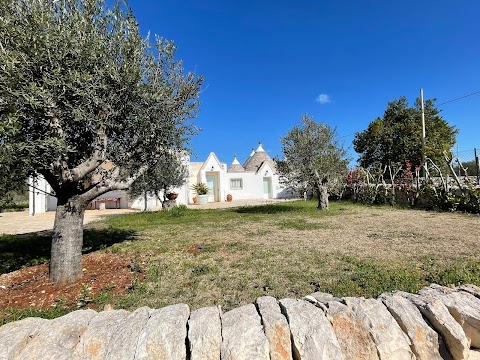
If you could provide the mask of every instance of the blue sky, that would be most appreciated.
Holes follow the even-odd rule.
[[[224,162],[230,163],[235,152],[242,163],[260,139],[272,157],[281,154],[279,138],[300,121],[301,115],[307,113],[319,121],[336,127],[346,147],[352,148],[353,133],[366,129],[370,121],[383,114],[388,102],[405,95],[412,103],[422,87],[426,98],[437,98],[439,104],[480,90],[480,4],[479,0],[369,1],[247,1],[176,1],[130,0],[143,33],[151,32],[176,42],[179,58],[183,59],[185,68],[204,76],[201,111],[195,122],[203,131],[193,139],[193,151],[202,162],[212,150]],[[473,148],[480,150],[480,94],[441,106],[444,118],[461,131],[457,139],[461,157],[473,157]],[[358,157],[351,148],[352,159]]]

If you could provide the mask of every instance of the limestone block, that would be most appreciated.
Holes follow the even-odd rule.
[[[372,336],[376,345],[380,359],[398,360],[415,359],[415,356],[411,350],[411,342],[407,335],[402,330],[390,313],[381,301],[374,299],[352,298],[345,298],[345,302],[354,312],[361,321],[363,325],[369,332]]]
[[[264,331],[269,343],[270,360],[280,360],[287,359],[291,360],[292,358],[290,331],[288,323],[285,317],[281,312],[280,307],[276,299],[269,296],[265,296],[257,299],[256,302],[258,310],[260,314]]]
[[[457,322],[461,325],[467,336],[471,341],[471,347],[480,348],[480,300],[473,295],[466,292],[461,291],[434,284],[419,291],[420,295],[438,298],[447,308]]]
[[[340,299],[335,297],[332,295],[328,293],[318,292],[316,292],[309,295],[309,296],[313,298],[319,302],[326,304],[327,302],[334,301],[340,301]]]
[[[102,311],[92,318],[87,329],[81,337],[79,342],[76,347],[73,355],[73,359],[92,360],[96,360],[105,359],[114,333],[120,328],[125,325],[125,320],[129,313],[126,310]]]
[[[310,295],[308,295],[304,297],[303,296],[302,300],[306,301],[314,305],[319,308],[325,313],[326,313],[327,309],[326,303],[318,301],[317,299]]]
[[[471,294],[436,285],[432,285],[419,291],[419,294],[426,297],[436,298],[444,304],[454,318],[462,327],[466,335],[471,341],[471,347],[480,348],[480,300]]]
[[[418,360],[441,360],[439,336],[425,321],[417,307],[403,297],[392,295],[382,295],[381,300],[395,319],[402,329],[408,336],[412,343],[412,349],[415,355]]]
[[[97,313],[93,310],[78,310],[56,319],[51,320],[40,329],[38,336],[31,341],[20,354],[17,359],[27,360],[36,359],[48,360],[53,359],[71,359],[75,349],[80,340],[81,335],[85,332],[90,321]]]
[[[457,286],[457,290],[467,292],[471,294],[477,298],[480,298],[480,287],[473,285],[469,284],[471,285],[462,285],[458,287]]]
[[[283,299],[280,303],[281,308],[286,317],[290,327],[292,338],[293,357],[296,359],[308,359],[317,360],[326,359],[331,360],[340,359],[344,359],[337,339],[331,324],[322,310],[310,303],[303,300]]]
[[[345,359],[372,360],[379,360],[377,350],[374,342],[368,331],[363,326],[359,318],[354,313],[354,312],[345,305],[335,301],[327,302],[326,315],[331,324],[336,335],[343,354]]]
[[[265,360],[269,359],[269,347],[267,338],[263,331],[260,317],[254,305],[248,304],[227,312],[221,316],[223,342],[221,349],[221,360],[243,360],[252,359]]]
[[[469,360],[480,360],[480,350],[476,349],[471,349],[469,355]]]
[[[430,286],[426,287],[425,287],[418,292],[419,295],[423,295],[433,294],[433,296],[435,296],[439,294],[449,294],[458,291],[454,288],[452,288],[435,284],[431,284]]]
[[[48,323],[48,320],[37,318],[28,318],[18,321],[12,322],[0,327],[0,360],[14,359],[28,344],[33,339],[38,335],[42,327]]]
[[[455,360],[468,359],[470,344],[470,340],[466,335],[459,323],[455,321],[445,305],[437,299],[422,297],[403,292],[397,292],[394,294],[404,297],[413,303],[428,320],[433,327],[443,338],[450,353]]]
[[[219,360],[220,356],[222,340],[222,333],[220,315],[220,311],[218,307],[205,307],[192,312],[188,321],[188,341],[190,352],[190,360]]]
[[[182,304],[178,304],[151,311],[147,322],[140,333],[135,356],[135,359],[154,359],[177,360],[182,360],[186,359],[186,347],[185,343],[187,334],[187,321],[190,313],[188,305]]]
[[[141,307],[126,317],[123,326],[117,328],[110,342],[107,355],[104,359],[110,359],[114,360],[121,359],[134,359],[137,345],[140,334],[142,330],[148,321],[150,308],[146,307]]]

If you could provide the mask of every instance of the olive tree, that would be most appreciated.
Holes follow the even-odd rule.
[[[347,172],[348,159],[347,158],[347,153],[339,143],[337,139],[336,130],[330,127],[326,124],[318,124],[312,117],[307,115],[303,115],[300,124],[296,126],[280,139],[282,147],[283,160],[276,159],[277,163],[277,169],[281,177],[283,183],[295,188],[311,188],[318,194],[318,209],[328,209],[329,204],[328,199],[330,186],[342,178]]]
[[[172,42],[156,36],[153,42],[141,36],[138,25],[126,2],[121,0],[12,0],[0,2],[0,128],[9,128],[8,132],[0,132],[0,143],[8,150],[4,155],[11,168],[21,168],[24,174],[39,174],[47,180],[58,200],[53,234],[50,267],[50,280],[56,283],[72,282],[82,277],[81,254],[83,238],[83,221],[85,209],[91,200],[110,190],[128,189],[134,180],[143,174],[165,153],[185,151],[196,128],[191,121],[198,111],[201,78],[192,73],[184,73],[182,62],[175,59],[176,48]]]
[[[147,196],[153,196],[162,202],[162,208],[165,206],[166,196],[169,191],[176,187],[182,186],[185,182],[186,178],[188,175],[188,169],[184,159],[184,154],[174,153],[166,153],[161,156],[145,173],[134,181],[129,189],[129,195],[132,197],[143,195],[145,202],[147,202]],[[145,210],[147,209],[146,203]]]

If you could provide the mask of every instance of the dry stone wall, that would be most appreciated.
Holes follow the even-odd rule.
[[[414,294],[395,292],[381,295],[378,299],[350,298],[335,298],[329,294],[315,293],[300,299],[276,299],[268,296],[257,299],[256,303],[239,307],[224,313],[217,307],[207,307],[191,312],[187,305],[181,304],[158,309],[140,308],[134,311],[112,310],[98,313],[92,310],[79,310],[53,320],[30,318],[0,326],[0,359],[189,359],[193,360],[288,359],[334,360],[365,359],[373,360],[442,359],[480,359],[480,318],[480,288],[473,285],[466,285],[453,288],[432,285]]]

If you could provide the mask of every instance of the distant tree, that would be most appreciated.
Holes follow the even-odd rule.
[[[18,162],[16,158],[15,154],[12,150],[12,144],[4,142],[4,139],[8,136],[15,134],[15,129],[11,124],[0,121],[0,213],[6,205],[13,203],[13,195],[18,192],[21,192],[25,187],[28,176],[24,166],[16,166]],[[2,101],[1,96],[0,101]]]
[[[181,186],[185,183],[186,178],[188,174],[188,169],[182,158],[181,154],[175,154],[163,154],[152,167],[151,167],[141,176],[136,179],[132,184],[129,190],[129,196],[134,197],[143,196],[145,200],[150,196],[155,197],[164,205],[166,200],[166,196],[173,188]]]
[[[475,160],[469,160],[471,161],[463,162],[462,161],[461,166],[459,166],[454,163],[454,168],[458,169],[460,173],[461,176],[476,176],[477,174],[477,165]]]
[[[172,42],[156,37],[154,44],[141,37],[138,25],[126,2],[121,0],[13,0],[0,2],[0,130],[7,127],[8,131],[0,133],[0,143],[6,150],[1,153],[0,163],[6,163],[10,170],[18,169],[22,175],[17,180],[24,181],[23,174],[41,174],[48,182],[58,200],[53,234],[50,267],[50,278],[55,284],[75,281],[82,276],[81,254],[83,238],[83,221],[85,209],[92,199],[111,190],[128,189],[134,180],[146,172],[166,153],[184,151],[196,129],[190,120],[198,112],[201,78],[192,73],[184,74],[181,61],[175,60],[176,48]]]
[[[366,130],[356,133],[353,143],[355,151],[360,154],[359,163],[366,168],[374,166],[383,167],[392,163],[404,163],[409,160],[413,167],[421,164],[422,154],[422,137],[421,104],[418,98],[414,107],[409,107],[406,97],[401,97],[389,103],[382,118],[378,118],[371,122]],[[458,130],[453,126],[449,126],[446,120],[441,117],[440,112],[435,105],[435,100],[426,100],[425,106],[426,142],[425,155],[439,165],[444,163],[444,151],[448,152],[455,143]]]
[[[14,202],[14,198],[16,194],[23,191],[26,186],[26,179],[23,174],[18,174],[17,171],[10,172],[8,167],[0,166],[0,178],[3,180],[0,180],[0,212],[2,212],[4,208]],[[18,180],[19,178],[24,180],[23,182]]]
[[[282,146],[283,159],[276,159],[278,172],[281,176],[283,182],[294,188],[312,188],[318,195],[318,209],[328,209],[329,186],[331,186],[339,179],[344,177],[348,171],[347,166],[348,164],[347,153],[338,142],[336,130],[331,128],[326,124],[319,124],[311,117],[303,114],[300,124],[295,126],[292,130],[288,131],[286,136],[280,139]]]

